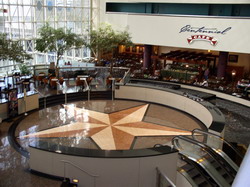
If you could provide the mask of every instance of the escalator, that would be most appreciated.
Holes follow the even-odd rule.
[[[239,167],[243,159],[243,155],[230,143],[220,136],[213,133],[204,131],[199,129],[194,129],[192,132],[192,138],[210,147],[215,152],[221,156],[224,160],[226,162],[236,171],[234,172],[238,172]]]
[[[179,172],[189,181],[192,186],[200,186],[204,187],[209,186],[220,186],[224,187],[231,186],[236,175],[237,171],[221,156],[208,146],[194,139],[183,136],[178,136],[174,138],[172,142],[175,148],[179,150],[179,154],[186,163],[179,168]]]
[[[177,171],[187,179],[188,181],[192,186],[193,187],[213,187],[217,186],[214,180],[208,175],[206,171],[195,162],[191,160],[187,157],[183,155],[180,155],[180,159],[185,163],[183,166],[180,167],[179,166]]]

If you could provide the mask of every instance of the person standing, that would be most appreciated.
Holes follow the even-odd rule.
[[[207,80],[209,75],[209,68],[206,68],[205,72],[204,73],[204,79]]]

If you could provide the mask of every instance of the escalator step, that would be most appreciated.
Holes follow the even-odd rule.
[[[190,170],[187,172],[192,179],[193,177],[193,179],[197,177],[201,176],[199,172],[195,169],[191,169],[193,170]]]
[[[197,185],[199,185],[205,182],[206,182],[204,178],[200,176],[200,177],[195,178],[194,181]]]
[[[211,187],[211,186],[208,182],[204,180],[205,181],[197,185],[200,187]]]
[[[215,168],[221,167],[220,166],[217,162],[213,160],[214,161],[210,161],[211,165]]]
[[[187,172],[195,168],[191,165],[189,164],[187,164],[181,167]]]
[[[234,179],[230,176],[228,174],[224,174],[223,177],[230,185],[231,181],[232,183]]]

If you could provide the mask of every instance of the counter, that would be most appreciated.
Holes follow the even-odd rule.
[[[28,93],[27,91],[27,95],[25,98],[23,93],[19,94],[18,93],[17,99],[18,97],[18,115],[19,115],[32,110],[37,109],[39,108],[39,104],[38,93],[33,91],[29,91]],[[8,112],[9,104],[8,100],[1,100],[0,107],[0,117],[3,120],[8,118]]]

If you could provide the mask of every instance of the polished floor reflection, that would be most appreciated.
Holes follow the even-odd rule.
[[[118,100],[113,101],[109,100],[97,100],[95,101],[81,101],[65,105],[60,105],[38,111],[31,114],[21,121],[16,131],[16,135],[21,146],[26,148],[30,145],[34,145],[40,140],[48,142],[48,144],[54,144],[73,147],[92,149],[118,150],[125,149],[133,149],[153,147],[156,144],[163,144],[170,143],[172,137],[179,135],[189,135],[191,130],[195,128],[205,128],[202,124],[195,119],[188,115],[179,111],[166,107],[154,104],[149,104],[141,102]],[[142,138],[148,140],[138,144]],[[157,137],[158,141],[154,141]]]
[[[8,135],[7,133],[9,128],[12,123],[13,122],[6,122],[6,121],[1,123],[0,130],[0,153],[1,151],[0,158],[0,187],[21,187],[19,186],[28,187],[60,187],[61,183],[61,181],[54,180],[50,179],[40,176],[34,175],[29,172],[29,166],[28,159],[17,152],[13,149],[8,140]]]
[[[41,139],[49,143],[53,144],[92,149],[137,149],[151,147],[157,144],[170,144],[172,138],[176,134],[189,133],[189,131],[195,128],[204,128],[202,124],[195,119],[179,111],[159,105],[140,102],[119,100],[112,101],[110,100],[98,100],[94,101],[81,101],[65,105],[59,105],[30,113],[25,119],[20,122],[15,132],[15,136],[18,142],[23,148],[27,149],[30,144],[34,144]],[[28,159],[22,156],[12,148],[8,140],[7,132],[11,123],[4,121],[0,127],[1,148],[0,163],[0,187],[18,187],[21,185],[27,187],[55,187],[59,186],[62,182],[30,174],[29,170]],[[70,135],[65,132],[59,131],[68,126],[80,127],[75,132],[71,129]],[[50,133],[46,133],[51,130],[52,132],[55,130],[58,132]],[[108,135],[112,132],[111,139]],[[32,137],[37,133],[37,137]],[[101,127],[95,127],[96,124]],[[136,127],[132,126],[136,123]],[[91,130],[93,128],[96,132]]]

